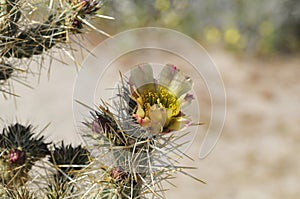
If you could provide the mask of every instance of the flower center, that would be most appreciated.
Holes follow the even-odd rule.
[[[180,110],[180,104],[178,101],[176,96],[166,88],[160,85],[150,84],[148,84],[143,86],[138,90],[141,90],[140,96],[141,96],[143,103],[143,109],[145,110],[146,114],[147,115],[148,115],[150,107],[155,104],[157,104],[164,108],[173,110],[172,111],[172,116],[176,116],[179,114]]]

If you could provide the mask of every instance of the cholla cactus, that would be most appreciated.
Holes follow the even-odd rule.
[[[52,150],[48,149],[50,143],[46,143],[43,136],[34,136],[32,126],[25,126],[18,123],[4,128],[0,138],[0,162],[1,176],[0,197],[5,198],[72,198],[131,199],[154,198],[164,198],[164,189],[161,182],[174,178],[173,173],[179,172],[188,175],[184,170],[190,167],[177,166],[174,158],[186,155],[179,148],[184,144],[177,140],[188,134],[181,131],[192,125],[198,125],[192,121],[184,111],[183,107],[190,104],[193,99],[191,91],[193,83],[189,77],[179,71],[177,67],[170,65],[164,66],[158,79],[154,78],[151,64],[141,64],[131,70],[130,77],[122,76],[122,80],[118,88],[119,92],[113,102],[115,106],[105,103],[92,113],[92,120],[84,123],[89,127],[89,133],[84,133],[84,137],[88,138],[87,147],[66,145],[62,141],[61,145],[53,145]],[[44,167],[46,175],[42,178],[36,177],[39,184],[44,184],[37,193],[33,192],[37,187],[27,189],[28,182],[30,184],[29,172],[37,162],[46,157],[49,165]]]
[[[6,196],[2,196],[0,195],[2,199],[38,199],[33,195],[35,194],[31,191],[30,191],[24,187],[21,187],[17,189],[8,189],[7,188],[6,193],[7,191]]]
[[[77,0],[61,1],[59,6],[57,5],[50,9],[49,15],[45,21],[35,23],[26,18],[28,16],[23,16],[22,8],[26,6],[35,8],[34,4],[27,1],[11,0],[13,1],[8,1],[2,6],[6,6],[5,12],[4,16],[0,16],[5,19],[3,19],[1,31],[2,36],[1,40],[3,43],[1,49],[1,56],[8,57],[22,58],[24,57],[28,58],[34,55],[38,55],[51,48],[58,43],[66,43],[69,34],[81,32],[84,24],[88,23],[85,18],[94,16],[101,7],[99,1],[89,0]],[[24,18],[23,23],[27,23],[22,27],[19,23],[21,16]]]
[[[101,179],[96,179],[93,185],[98,184],[100,191],[92,197],[109,199],[116,198],[125,198],[132,199],[153,197],[156,198],[164,198],[164,190],[161,184],[163,180],[167,180],[173,177],[172,173],[179,172],[189,175],[182,169],[187,169],[187,167],[177,166],[172,156],[176,155],[178,158],[185,155],[179,148],[182,144],[176,140],[187,134],[180,135],[180,132],[191,125],[200,125],[193,122],[183,111],[183,107],[189,105],[193,99],[193,95],[190,93],[193,84],[191,79],[180,71],[175,65],[167,65],[163,67],[159,79],[153,78],[152,64],[141,64],[130,70],[130,78],[122,77],[122,82],[118,89],[119,91],[114,101],[112,106],[106,103],[100,105],[98,110],[92,113],[92,122],[84,122],[90,129],[93,135],[83,134],[88,138],[87,143],[96,147],[95,151],[102,151],[99,153],[95,153],[95,158],[100,159],[98,167],[101,171],[99,175]]]
[[[2,63],[4,64],[0,63],[0,81],[4,81],[8,79],[9,79],[14,71],[14,69],[8,64]]]
[[[39,160],[50,154],[47,145],[50,143],[46,143],[43,136],[35,137],[34,136],[33,130],[31,125],[27,126],[24,126],[18,123],[4,128],[0,138],[0,149],[1,154],[0,158],[1,180],[1,185],[8,188],[11,187],[17,187],[25,184],[29,179],[28,174],[34,164]]]
[[[54,148],[49,159],[55,169],[55,171],[52,177],[50,177],[50,181],[48,182],[49,186],[46,193],[48,198],[65,198],[74,196],[74,194],[79,194],[77,193],[81,191],[75,189],[80,189],[76,185],[76,179],[83,173],[82,171],[88,166],[91,161],[90,154],[88,150],[84,148],[80,145],[74,148],[72,145],[66,145],[62,142],[60,146],[54,146]]]
[[[32,126],[24,126],[18,123],[4,128],[0,138],[0,173],[1,177],[0,198],[62,198],[125,199],[164,198],[164,189],[161,182],[173,178],[173,173],[180,172],[187,174],[182,170],[188,167],[177,166],[173,156],[180,157],[186,155],[178,148],[184,144],[176,141],[187,134],[178,133],[191,125],[199,125],[192,121],[184,111],[183,107],[189,105],[193,99],[191,92],[193,84],[192,80],[173,65],[167,65],[162,68],[159,78],[154,77],[151,64],[141,64],[130,70],[130,77],[122,76],[122,80],[118,88],[119,93],[115,97],[112,105],[105,102],[96,110],[92,112],[92,120],[84,123],[89,127],[89,133],[83,135],[89,139],[86,147],[66,145],[62,142],[59,146],[55,145],[49,150],[43,136],[34,136]],[[17,62],[44,55],[55,46],[59,47],[68,44],[71,34],[83,34],[86,26],[107,36],[105,32],[97,29],[89,22],[90,18],[95,17],[110,18],[97,13],[101,6],[101,2],[96,0],[50,0],[47,9],[41,12],[39,21],[32,13],[40,6],[45,5],[44,2],[21,0],[0,0],[1,7],[0,24],[0,91],[7,92],[4,88],[7,81],[12,78],[17,71],[28,71],[28,66],[19,66]],[[45,185],[38,194],[27,188],[30,179],[29,174],[35,164],[46,157],[48,159],[47,176],[37,183]]]
[[[0,3],[1,7],[0,12],[0,82],[0,90],[5,91],[3,84],[3,82],[9,79],[12,75],[12,73],[20,71],[25,72],[28,70],[29,66],[24,66],[24,58],[33,60],[35,55],[46,55],[48,50],[56,46],[61,48],[67,51],[67,45],[70,39],[70,35],[86,33],[89,29],[91,29],[107,36],[110,36],[103,31],[98,29],[89,22],[93,18],[98,17],[112,19],[109,17],[98,14],[98,12],[102,5],[101,1],[95,0],[70,0],[66,1],[58,0],[51,0],[46,2],[42,1],[16,0],[1,0]],[[71,56],[71,52],[66,54]],[[71,58],[75,60],[72,56]]]

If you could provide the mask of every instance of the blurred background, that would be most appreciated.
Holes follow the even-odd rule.
[[[138,0],[105,0],[104,12],[116,18],[114,23],[105,24],[105,27],[118,32],[131,28],[150,26],[155,26],[171,28],[184,33],[192,37],[198,41],[203,45],[220,45],[235,52],[247,53],[263,55],[278,52],[287,54],[299,50],[300,28],[300,2],[297,0],[275,0],[271,1],[263,0],[255,0],[251,1],[243,0],[152,0],[148,1]]]
[[[132,28],[151,26],[164,27],[177,30],[193,38],[205,47],[219,69],[225,85],[227,96],[227,118],[221,138],[212,153],[204,159],[198,159],[200,146],[204,136],[200,133],[187,153],[196,160],[182,160],[182,165],[197,166],[197,170],[190,171],[193,175],[206,181],[206,185],[197,182],[183,175],[178,175],[172,182],[176,187],[167,184],[167,198],[174,199],[180,198],[199,199],[271,199],[298,199],[300,195],[300,160],[298,153],[300,149],[300,104],[300,60],[299,56],[300,44],[300,0],[255,0],[251,1],[239,0],[105,0],[103,8],[103,14],[115,17],[114,21],[103,20],[94,22],[95,26],[113,35]],[[36,75],[29,76],[25,79],[34,89],[29,89],[18,83],[14,84],[15,92],[23,97],[1,100],[0,107],[0,117],[6,122],[18,120],[33,123],[41,127],[52,122],[46,133],[49,139],[59,140],[63,139],[67,142],[80,142],[75,132],[72,113],[72,91],[77,72],[75,67],[54,63],[49,76],[45,66],[39,79]],[[88,49],[92,49],[106,38],[98,34],[92,33],[83,39]],[[207,104],[207,110],[203,110],[203,118],[209,118],[210,105],[209,96],[203,95],[202,103]],[[79,60],[84,59],[85,53]]]

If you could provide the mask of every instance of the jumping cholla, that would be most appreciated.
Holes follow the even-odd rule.
[[[91,117],[82,122],[85,126],[82,134],[85,144],[76,146],[47,142],[44,136],[35,133],[36,129],[29,125],[24,125],[17,123],[4,126],[0,135],[0,198],[31,199],[43,198],[52,199],[68,198],[119,199],[165,198],[163,182],[172,179],[177,172],[187,175],[200,182],[204,182],[188,174],[185,170],[193,168],[177,165],[177,159],[187,155],[179,149],[184,143],[177,141],[190,133],[182,131],[192,126],[201,124],[193,121],[185,111],[184,107],[189,106],[194,99],[192,92],[193,82],[189,76],[181,72],[178,66],[169,64],[161,67],[160,77],[154,77],[152,64],[144,63],[132,67],[129,77],[123,74],[117,88],[118,92],[114,97],[113,104],[104,101],[96,110],[91,109]],[[83,34],[88,30],[92,30],[108,36],[105,32],[96,28],[90,21],[96,17],[109,19],[113,18],[100,14],[102,2],[97,0],[50,0],[46,1],[12,0],[0,0],[0,91],[4,94],[12,94],[8,82],[12,79],[18,80],[18,73],[25,73],[30,69],[30,65],[22,65],[25,60],[31,60],[39,56],[44,56],[54,47],[64,49],[70,42],[70,35]]]
[[[110,36],[107,33],[95,27],[91,22],[95,18],[112,19],[114,18],[99,14],[101,13],[102,2],[97,0],[50,0],[46,1],[38,0],[1,0],[0,5],[0,57],[0,92],[5,93],[13,94],[7,85],[7,81],[11,78],[17,79],[18,72],[23,74],[30,70],[30,62],[24,65],[26,59],[33,60],[37,55],[46,56],[49,50],[55,46],[59,49],[65,51],[66,55],[71,56],[68,49],[68,45],[70,42],[71,35],[83,34],[91,30],[96,31],[106,36]]]

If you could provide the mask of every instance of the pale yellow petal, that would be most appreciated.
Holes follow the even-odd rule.
[[[142,106],[139,104],[138,103],[138,107],[136,113],[136,114],[141,117],[145,117],[145,111],[144,111]]]
[[[151,123],[152,122],[158,123],[165,124],[167,116],[166,114],[166,110],[165,108],[161,108],[158,104],[154,104],[156,105],[151,106],[149,112],[149,118],[151,119]]]
[[[191,120],[189,118],[185,117],[176,117],[178,118],[173,118],[170,122],[170,124],[168,126],[165,130],[165,132],[177,131],[185,128],[191,125]]]
[[[173,110],[171,109],[167,109],[166,112],[166,121],[164,126],[167,126],[171,120],[172,118]]]
[[[161,108],[159,105],[155,104],[156,105],[151,106],[149,112],[149,117],[151,121],[151,132],[155,133],[159,133],[162,132],[164,126],[166,122],[167,117],[166,110],[165,108]]]

